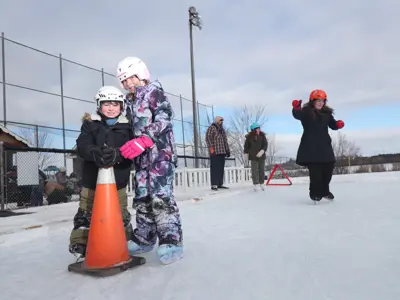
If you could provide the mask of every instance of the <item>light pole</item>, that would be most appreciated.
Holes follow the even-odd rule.
[[[190,49],[191,71],[192,94],[193,116],[193,125],[194,141],[195,163],[195,167],[199,169],[199,159],[198,161],[199,153],[197,125],[198,121],[197,114],[197,102],[196,98],[195,79],[194,57],[193,42],[193,26],[197,27],[200,31],[202,29],[202,25],[201,18],[197,11],[195,7],[191,6],[188,11],[189,13],[189,22],[190,44]]]

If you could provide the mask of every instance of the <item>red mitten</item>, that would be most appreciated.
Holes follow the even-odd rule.
[[[300,110],[301,108],[302,100],[293,100],[292,103],[293,108],[296,110]]]
[[[336,123],[337,128],[339,129],[343,128],[345,124],[344,123],[342,120],[338,120]]]
[[[124,144],[120,149],[121,154],[124,158],[133,160],[132,159],[138,156],[144,152],[146,148],[148,148],[152,147],[154,143],[153,142],[149,137],[145,136],[141,136],[141,137],[131,140]]]

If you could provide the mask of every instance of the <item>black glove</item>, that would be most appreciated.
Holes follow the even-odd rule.
[[[121,161],[122,157],[122,156],[119,149],[115,148],[104,147],[102,150],[102,160],[105,167],[109,167],[115,165],[116,163]]]
[[[89,151],[92,155],[94,159],[94,161],[97,167],[101,168],[104,167],[104,164],[102,156],[102,151],[100,147],[94,146]]]
[[[229,150],[226,154],[226,157],[229,158],[231,154],[230,154]]]

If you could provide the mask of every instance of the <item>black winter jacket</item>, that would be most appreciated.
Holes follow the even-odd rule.
[[[268,146],[268,142],[264,132],[260,131],[260,135],[257,135],[255,131],[252,131],[246,135],[246,138],[244,146],[244,153],[248,154],[249,156],[249,160],[257,160],[266,159],[266,154]],[[260,150],[264,150],[264,154],[259,158],[256,156]]]
[[[292,114],[295,119],[300,120],[303,127],[303,132],[297,154],[296,163],[302,166],[307,166],[311,164],[327,163],[331,163],[336,161],[332,145],[332,141],[328,131],[328,127],[334,130],[338,130],[335,119],[333,116],[333,110],[325,105],[321,111],[317,111],[307,103],[300,110],[292,109]]]
[[[82,177],[82,186],[94,190],[97,182],[98,168],[90,151],[94,147],[102,147],[106,145],[111,148],[119,148],[134,137],[133,135],[129,121],[124,116],[120,116],[116,124],[110,126],[105,123],[98,114],[85,114],[81,128],[81,132],[76,141],[77,145],[77,151],[79,155],[83,160]],[[117,188],[118,190],[126,187],[129,181],[131,168],[133,162],[134,161],[122,158],[114,164],[114,171]]]

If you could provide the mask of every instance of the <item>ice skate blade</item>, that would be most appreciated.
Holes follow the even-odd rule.
[[[90,275],[96,277],[106,277],[118,274],[123,272],[129,269],[142,265],[146,264],[146,259],[142,257],[134,256],[130,256],[130,259],[124,263],[119,265],[106,268],[102,269],[95,269],[89,268],[85,265],[85,261],[78,262],[68,265],[68,271],[86,275]]]

